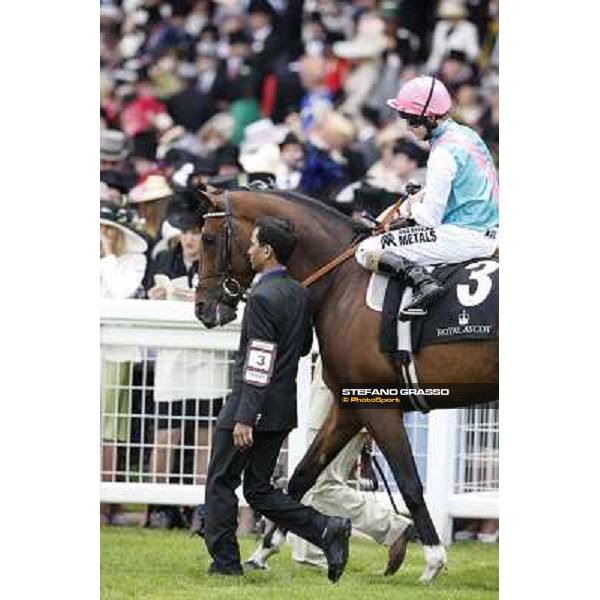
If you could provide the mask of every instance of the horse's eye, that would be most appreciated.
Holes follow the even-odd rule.
[[[216,236],[215,236],[211,234],[203,234],[201,239],[204,244],[214,244],[216,241]]]

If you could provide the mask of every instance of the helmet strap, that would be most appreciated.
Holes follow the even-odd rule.
[[[423,107],[420,115],[423,119],[423,123],[426,129],[426,133],[425,140],[429,140],[431,137],[434,130],[437,126],[437,121],[426,116],[425,115],[428,107],[432,97],[436,81],[435,77],[431,77],[432,82],[427,99]]]

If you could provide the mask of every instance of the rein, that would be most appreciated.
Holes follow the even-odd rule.
[[[354,255],[358,243],[353,243],[340,254],[310,275],[301,283],[304,287],[308,287],[338,266]],[[371,232],[371,237],[382,232],[391,220],[394,214],[407,197],[405,194],[401,194],[400,198],[397,200],[385,216]]]

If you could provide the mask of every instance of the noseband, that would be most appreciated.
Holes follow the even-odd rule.
[[[237,279],[233,277],[232,256],[232,250],[234,243],[244,255],[243,247],[241,248],[239,240],[235,234],[234,224],[233,224],[231,204],[228,197],[228,193],[225,191],[223,200],[224,204],[224,211],[206,213],[203,218],[223,218],[220,228],[221,233],[217,272],[211,275],[203,276],[203,280],[215,278],[221,278],[221,294],[217,300],[235,309],[238,302],[243,298],[246,291]]]

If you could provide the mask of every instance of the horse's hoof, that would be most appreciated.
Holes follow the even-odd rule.
[[[439,545],[440,546],[423,546],[426,564],[423,572],[418,581],[422,583],[430,583],[435,579],[444,568],[447,568],[447,558],[445,550],[443,546]]]
[[[244,569],[249,571],[256,570],[269,570],[269,566],[265,563],[259,563],[258,561],[254,560],[249,560],[243,563],[243,565]]]
[[[407,544],[411,534],[412,525],[408,525],[408,526],[389,548],[388,555],[388,563],[385,571],[384,576],[390,576],[396,573],[402,565],[405,558],[407,548]]]

